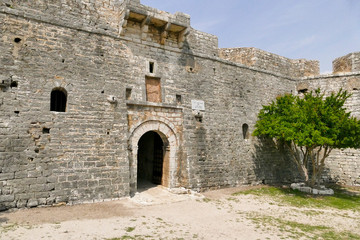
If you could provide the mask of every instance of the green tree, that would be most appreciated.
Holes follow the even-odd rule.
[[[328,97],[318,89],[313,92],[305,93],[303,97],[288,94],[279,97],[269,105],[263,107],[260,111],[253,135],[267,137],[273,139],[278,146],[284,146],[289,152],[299,171],[309,186],[313,186],[320,183],[320,178],[325,165],[325,160],[329,155],[333,149],[356,148],[360,148],[360,121],[353,117],[344,107],[344,103],[351,95],[342,89],[335,93],[331,93]]]

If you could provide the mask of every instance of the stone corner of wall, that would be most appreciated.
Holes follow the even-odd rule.
[[[333,73],[335,74],[340,73],[344,73],[355,72],[359,71],[360,67],[360,52],[353,52],[348,54],[337,58],[333,60],[332,64],[333,68]]]

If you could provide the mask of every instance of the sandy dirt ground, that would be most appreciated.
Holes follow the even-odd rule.
[[[130,198],[114,201],[70,206],[48,207],[17,210],[0,213],[0,240],[15,239],[77,239],[213,239],[311,239],[312,235],[289,225],[288,222],[295,222],[299,224],[321,225],[332,231],[339,232],[347,231],[356,234],[360,234],[360,217],[358,212],[327,209],[318,209],[296,208],[275,203],[270,198],[248,195],[232,196],[232,193],[240,191],[245,187],[225,189],[200,194],[172,192],[165,188],[160,186],[150,188]]]

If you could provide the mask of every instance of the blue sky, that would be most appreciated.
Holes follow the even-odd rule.
[[[255,47],[293,59],[304,58],[320,61],[320,69],[322,73],[332,72],[332,61],[336,58],[352,52],[360,52],[360,0],[141,0],[142,4],[173,13],[178,11],[190,14],[192,27],[218,36],[220,48],[241,47]]]

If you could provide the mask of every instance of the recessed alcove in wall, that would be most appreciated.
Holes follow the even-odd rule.
[[[154,102],[158,103],[162,102],[161,91],[161,85],[160,78],[146,76],[145,80],[146,86],[146,101],[150,102]]]
[[[13,88],[17,88],[18,86],[18,85],[17,81],[11,81],[10,87]]]
[[[176,102],[177,104],[181,104],[182,102],[182,96],[178,94],[176,94]]]
[[[42,131],[43,134],[49,134],[50,132],[50,128],[46,128],[44,127]]]
[[[298,94],[304,94],[308,92],[308,89],[306,88],[302,89],[300,89],[298,90]]]

